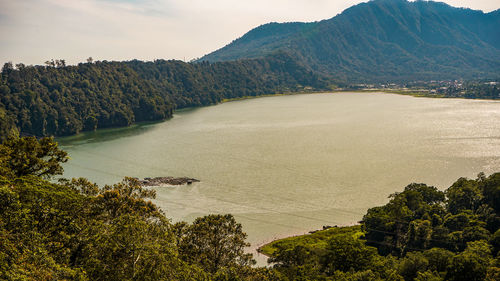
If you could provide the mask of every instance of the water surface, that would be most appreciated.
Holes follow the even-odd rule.
[[[72,159],[64,166],[66,177],[83,176],[101,184],[118,182],[122,177],[187,176],[202,180],[191,186],[157,188],[158,195],[156,201],[173,221],[188,220],[210,213],[232,213],[243,225],[254,247],[277,238],[306,232],[324,225],[342,225],[355,223],[360,220],[367,208],[386,203],[388,194],[401,190],[410,182],[423,182],[444,189],[460,176],[474,177],[481,171],[489,174],[500,170],[500,103],[492,101],[449,99],[431,99],[379,93],[334,93],[269,97],[228,103],[178,112],[171,120],[161,123],[141,125],[123,129],[102,130],[59,140]]]

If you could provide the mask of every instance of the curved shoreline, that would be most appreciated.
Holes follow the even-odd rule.
[[[407,91],[395,89],[332,89],[334,90],[322,91],[304,91],[269,94],[254,96],[247,96],[229,99],[224,99],[217,103],[203,106],[187,107],[175,110],[174,113],[202,108],[210,106],[216,106],[223,103],[240,101],[260,98],[286,96],[299,95],[324,94],[347,93],[369,93],[392,94],[422,98],[436,98],[449,99],[472,100],[499,101],[495,99],[468,98],[462,97],[448,97],[444,95],[431,94],[417,91]],[[161,123],[171,120],[173,118],[166,118],[166,119],[138,122],[133,123],[128,126],[102,128],[92,131],[83,131],[73,135],[57,136],[53,136],[57,139],[77,137],[87,133],[92,133],[105,130],[117,130],[130,128],[136,126],[152,124]]]

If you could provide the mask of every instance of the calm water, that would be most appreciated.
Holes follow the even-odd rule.
[[[448,99],[429,99],[377,93],[334,93],[270,97],[234,102],[179,112],[170,121],[122,129],[104,130],[59,140],[72,158],[65,166],[65,177],[83,176],[101,184],[118,182],[122,177],[187,176],[202,180],[191,186],[158,188],[157,202],[172,220],[191,220],[195,217],[211,213],[232,213],[244,226],[253,248],[276,238],[307,232],[325,225],[341,225],[354,223],[361,219],[367,208],[386,203],[388,194],[401,190],[410,182],[424,182],[444,189],[460,176],[474,177],[481,171],[489,174],[500,170],[500,102]],[[261,265],[264,257],[258,257]]]

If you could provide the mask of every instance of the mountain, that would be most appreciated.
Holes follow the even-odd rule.
[[[487,13],[469,9],[452,7],[443,3],[428,1],[409,2],[405,0],[374,0],[351,7],[331,19],[309,23],[271,23],[257,27],[228,45],[201,58],[200,61],[225,61],[246,58],[255,58],[279,52],[286,52],[300,60],[312,70],[317,71],[350,81],[379,80],[453,79],[494,78],[500,76],[500,10]]]

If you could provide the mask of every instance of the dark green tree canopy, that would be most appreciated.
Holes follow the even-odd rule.
[[[4,66],[0,79],[0,131],[0,140],[19,131],[26,134],[40,136],[57,136],[70,135],[102,128],[128,126],[135,122],[164,120],[172,116],[174,109],[215,104],[227,99],[304,90],[307,87],[318,89],[326,89],[328,85],[322,77],[308,70],[287,54],[277,54],[268,58],[209,64],[159,60],[152,62],[144,62],[135,60],[126,62],[109,62],[103,61],[83,63],[76,66],[65,66],[59,61],[59,67],[47,66],[26,66],[15,68],[10,63]]]
[[[391,195],[386,205],[369,209],[363,219],[362,225],[347,227],[335,227],[307,235],[276,241],[276,250],[270,254],[271,268],[255,268],[252,256],[244,252],[248,244],[241,225],[230,215],[209,215],[195,219],[192,223],[180,222],[172,225],[163,212],[151,201],[155,196],[155,191],[142,187],[134,178],[125,178],[122,182],[101,187],[85,179],[60,180],[57,184],[45,179],[62,171],[59,164],[67,159],[67,155],[59,150],[53,139],[11,138],[0,146],[0,280],[243,280],[247,281],[268,280],[469,280],[497,280],[500,275],[500,219],[496,211],[499,173],[488,176],[481,174],[474,180],[460,178],[445,193],[425,184],[410,184],[402,192]]]
[[[43,138],[38,140],[34,137],[28,137],[20,138],[10,137],[0,145],[0,158],[5,168],[16,177],[21,177],[30,175],[45,178],[49,178],[55,175],[61,175],[64,170],[60,164],[68,161],[68,156],[66,152],[59,149],[57,143],[51,138]]]
[[[237,265],[251,265],[255,263],[250,255],[244,253],[244,248],[250,245],[245,240],[247,236],[242,230],[241,224],[237,223],[233,216],[229,215],[210,215],[198,218],[189,226],[184,226],[184,230],[179,238],[180,242],[180,255],[189,262],[195,264],[200,264],[206,270],[210,272],[215,273],[224,267],[229,267]]]
[[[101,187],[84,179],[60,180],[58,184],[45,180],[48,176],[63,172],[59,164],[68,158],[51,138],[39,139],[28,137],[17,139],[11,138],[0,145],[0,254],[0,280],[104,280],[108,281],[137,280],[212,280],[226,276],[234,280],[277,280],[271,272],[250,267],[252,256],[244,253],[246,235],[231,215],[213,215],[198,219],[189,227],[176,230],[158,207],[149,200],[155,197],[154,190],[143,188],[136,179],[128,178],[117,184]],[[181,248],[189,240],[195,247]],[[187,253],[186,249],[193,250],[194,258]]]

